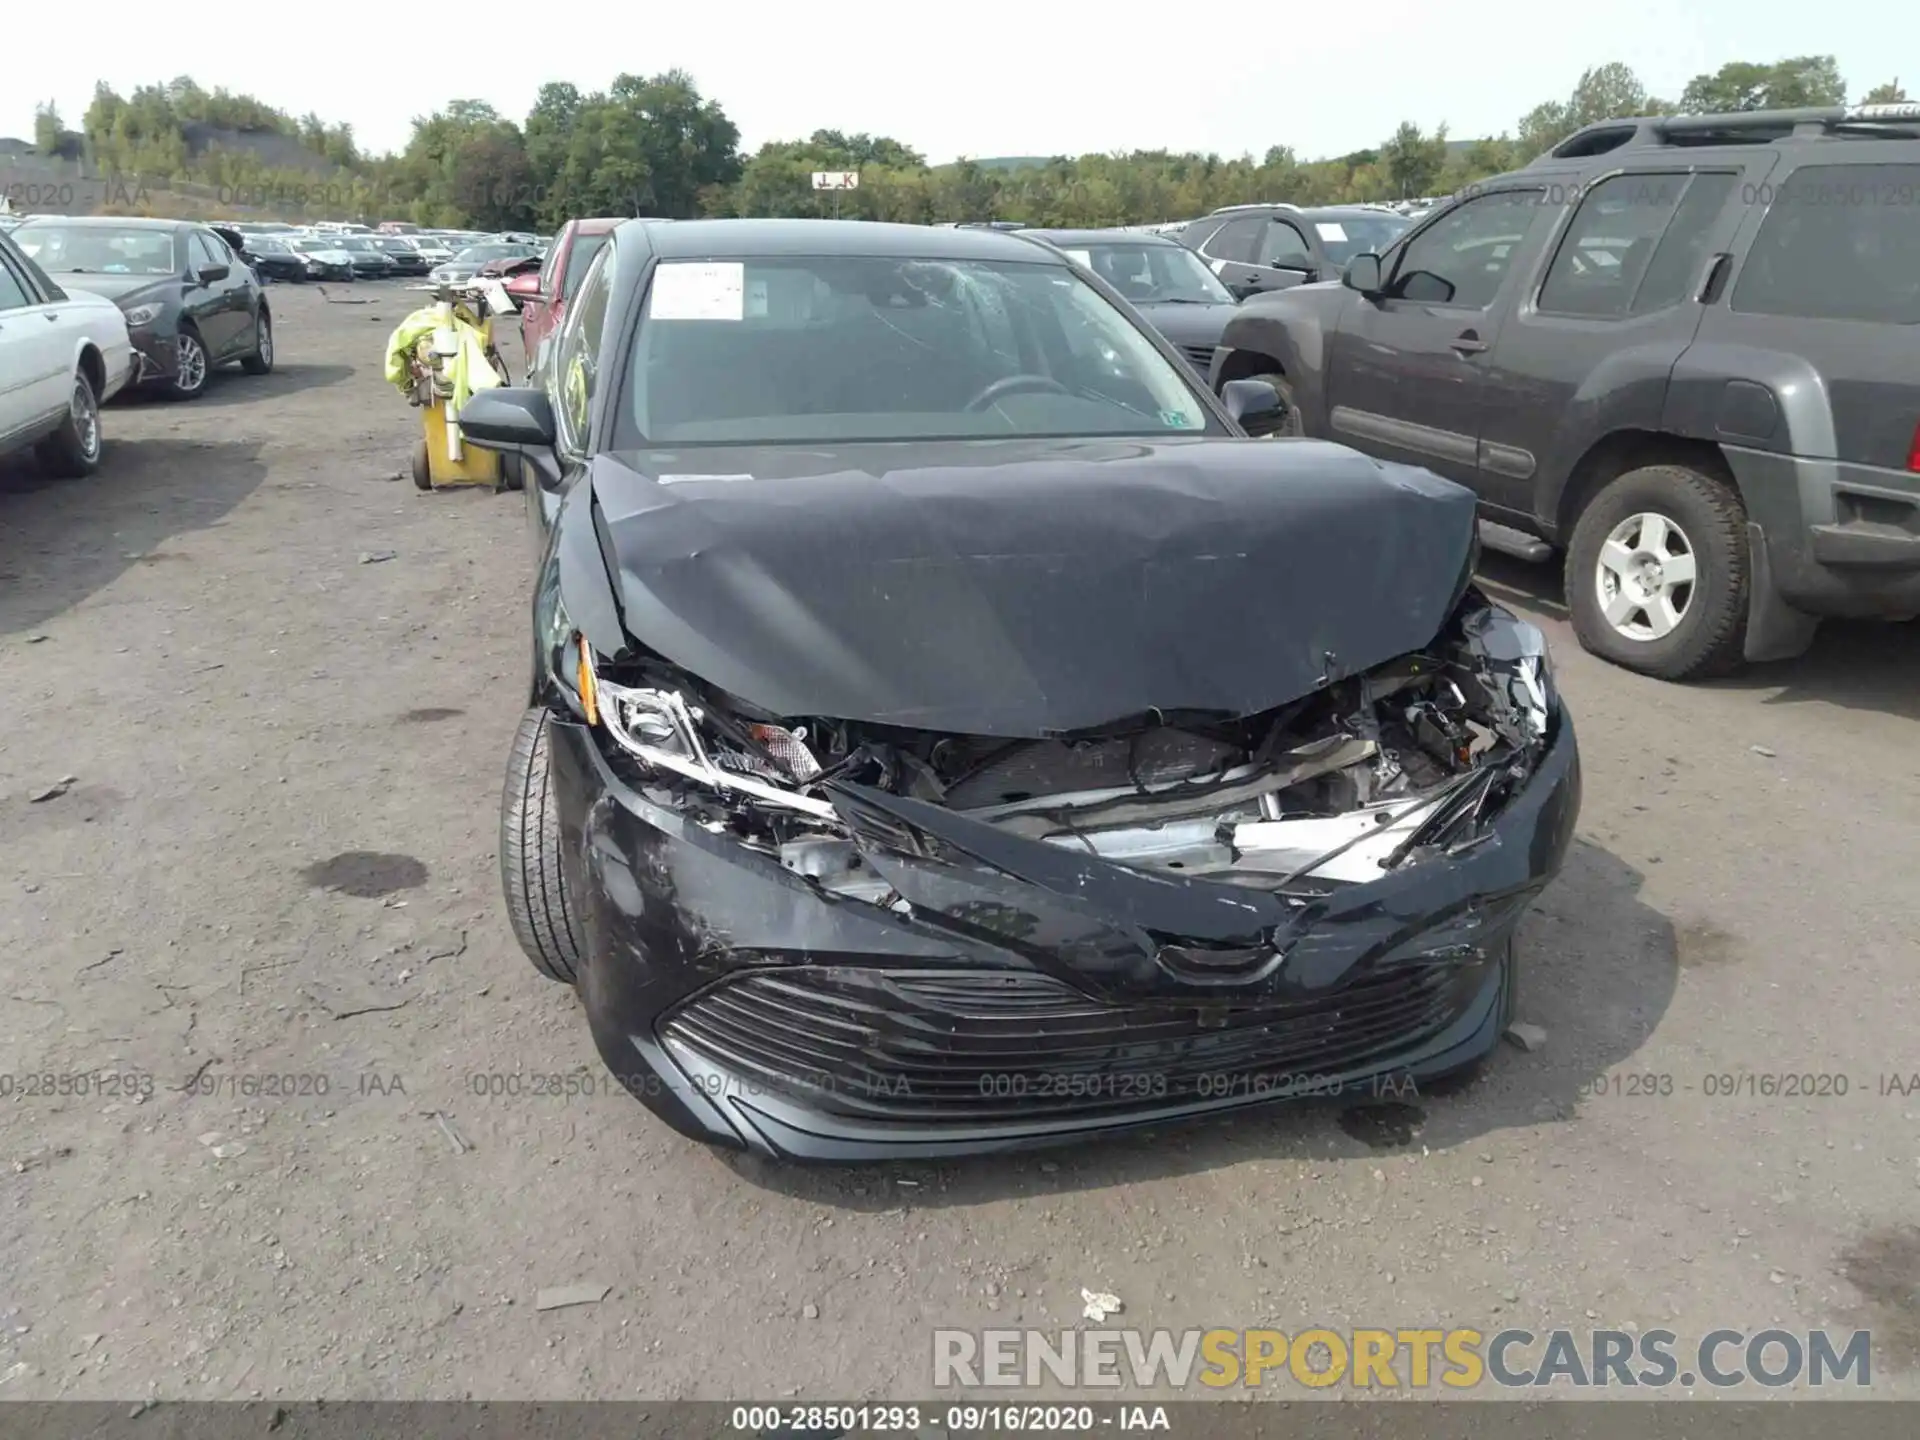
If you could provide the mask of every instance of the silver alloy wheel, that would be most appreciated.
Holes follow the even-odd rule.
[[[178,386],[183,392],[196,392],[204,385],[207,374],[207,357],[203,344],[192,334],[182,334],[177,338]]]
[[[1611,531],[1601,548],[1594,576],[1601,611],[1612,629],[1623,638],[1642,643],[1664,639],[1680,624],[1690,605],[1697,576],[1696,552],[1685,532],[1667,516],[1643,511],[1626,518]]]
[[[259,334],[257,352],[262,363],[271,366],[273,359],[273,334],[270,316],[263,310],[256,321]]]
[[[70,402],[70,412],[73,426],[83,457],[90,463],[99,457],[101,438],[97,403],[91,387],[83,377],[76,377]]]

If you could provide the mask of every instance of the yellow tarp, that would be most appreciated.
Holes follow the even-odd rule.
[[[486,354],[486,340],[478,327],[457,315],[452,322],[459,348],[446,362],[452,393],[452,409],[456,415],[477,389],[498,387],[502,383]],[[442,322],[438,308],[428,307],[409,314],[393,331],[387,343],[384,378],[407,395],[411,393],[413,381],[409,362],[419,341],[432,335]]]

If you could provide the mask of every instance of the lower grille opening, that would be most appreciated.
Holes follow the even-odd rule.
[[[809,966],[745,975],[700,994],[662,1024],[662,1037],[687,1047],[746,1084],[829,1115],[873,1121],[959,1123],[1119,1114],[1211,1099],[1314,1093],[1316,1081],[1385,1061],[1443,1029],[1477,989],[1484,961],[1449,954],[1383,968],[1320,997],[1254,1003],[1142,1002],[1116,1006],[1090,997],[1050,976],[1030,972],[893,970]]]

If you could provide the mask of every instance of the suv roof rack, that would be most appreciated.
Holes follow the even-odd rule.
[[[1208,215],[1218,215],[1241,211],[1272,210],[1299,211],[1302,207],[1289,202],[1251,202],[1240,204],[1217,207]]]
[[[1883,104],[1609,119],[1587,125],[1532,162],[1591,157],[1626,148],[1766,144],[1790,138],[1920,138],[1920,101]]]

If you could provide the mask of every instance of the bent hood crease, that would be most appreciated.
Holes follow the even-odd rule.
[[[1382,463],[1329,443],[1185,437],[1161,441],[1009,441],[858,445],[809,449],[712,448],[599,457],[591,481],[611,542],[627,626],[636,641],[711,684],[771,712],[1015,738],[1079,730],[1157,710],[1252,715],[1423,646],[1442,628],[1468,562],[1475,522],[1472,493],[1419,469]]]

